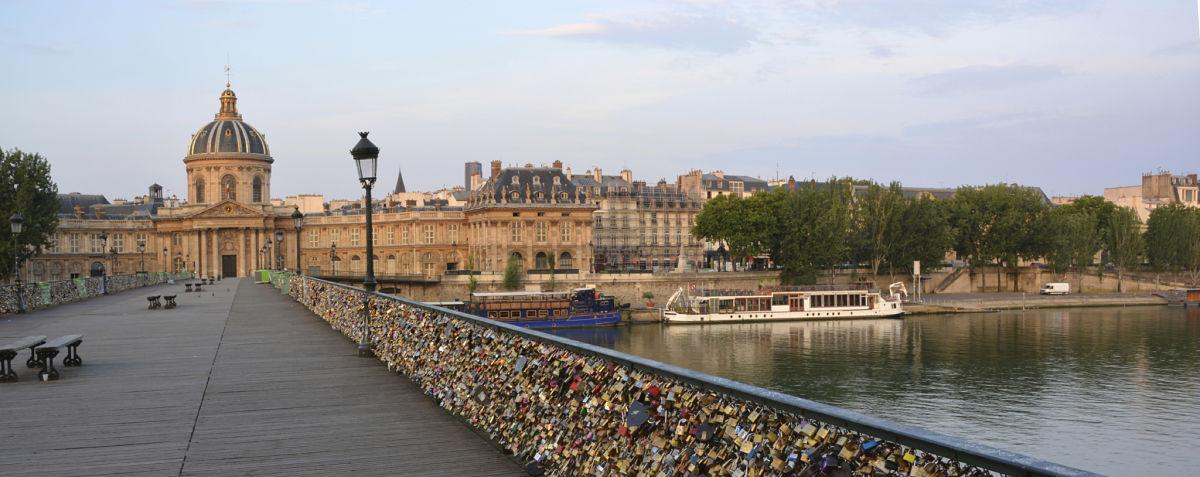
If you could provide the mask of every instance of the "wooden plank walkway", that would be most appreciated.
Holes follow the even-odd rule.
[[[389,372],[378,361],[356,357],[356,347],[297,303],[267,285],[256,285],[248,279],[226,279],[200,293],[182,293],[183,285],[162,285],[0,319],[0,342],[38,333],[52,337],[74,333],[86,335],[79,349],[83,367],[61,369],[62,381],[36,382],[36,370],[23,368],[25,354],[19,360],[20,382],[0,384],[0,475],[123,475],[524,475],[518,465],[432,402],[404,378]],[[146,310],[146,295],[179,292],[175,310]]]

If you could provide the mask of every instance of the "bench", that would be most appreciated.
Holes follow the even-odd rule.
[[[147,299],[149,303],[148,309],[156,309],[161,308],[162,305],[160,301],[160,296],[157,295],[153,296],[148,296]]]
[[[81,366],[82,360],[77,353],[77,347],[81,344],[83,335],[77,334],[62,336],[33,348],[42,365],[42,370],[38,372],[39,379],[46,381],[59,379],[59,373],[53,365],[53,360],[59,353],[59,348],[66,347],[69,353],[63,360],[63,367]]]
[[[164,295],[163,298],[166,301],[164,309],[170,309],[174,308],[177,306],[175,302],[176,295]]]
[[[194,290],[192,290],[193,284],[191,283],[186,283],[185,286],[185,292],[190,292]]]
[[[26,363],[28,367],[34,367],[38,364],[34,355],[33,348],[39,345],[44,344],[46,340],[46,336],[27,336],[16,341],[0,346],[0,382],[14,382],[18,380],[18,376],[12,366],[12,359],[15,358],[20,350],[28,348],[32,351],[29,359]]]

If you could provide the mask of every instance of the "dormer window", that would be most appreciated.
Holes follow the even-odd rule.
[[[534,186],[540,185],[540,177],[536,176],[535,175],[532,179],[532,182]]]
[[[519,176],[513,174],[511,183],[514,185],[519,185]]]
[[[554,176],[552,180],[553,181],[553,185],[557,186],[561,185],[560,183],[560,179],[558,176]]]

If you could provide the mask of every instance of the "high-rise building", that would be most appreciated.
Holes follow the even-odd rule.
[[[464,181],[463,185],[465,189],[469,191],[473,189],[472,187],[471,178],[474,175],[481,175],[482,171],[481,163],[476,161],[465,162]]]

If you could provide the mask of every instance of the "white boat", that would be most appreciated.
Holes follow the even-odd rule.
[[[870,318],[897,316],[902,314],[901,298],[904,293],[903,284],[894,284],[890,289],[889,296],[885,298],[868,283],[851,285],[813,286],[782,286],[753,290],[700,290],[687,293],[681,288],[668,300],[663,316],[666,323],[713,323],[736,322]]]

